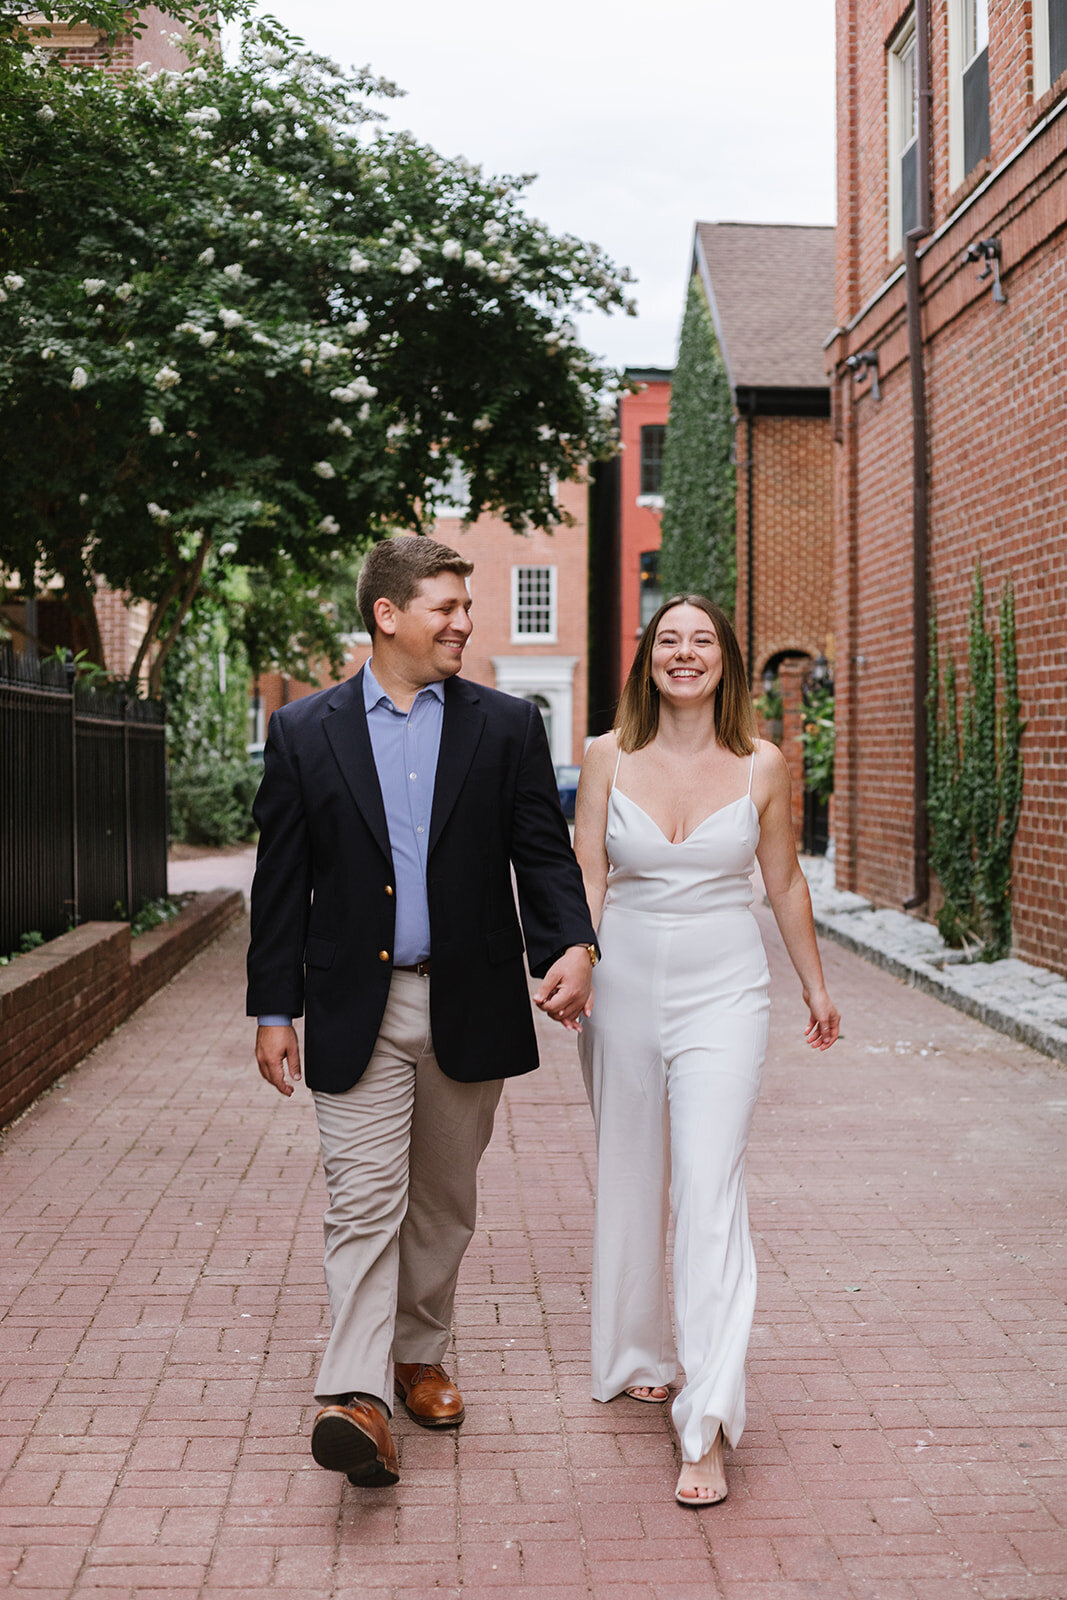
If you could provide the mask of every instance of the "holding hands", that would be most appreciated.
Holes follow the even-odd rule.
[[[590,950],[586,945],[575,945],[566,950],[549,969],[533,999],[539,1009],[571,1031],[581,1032],[581,1018],[591,1015],[593,1002],[591,994],[593,962]]]

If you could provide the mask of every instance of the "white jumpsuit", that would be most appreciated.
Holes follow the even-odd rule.
[[[629,1387],[673,1383],[680,1360],[685,1379],[671,1410],[685,1461],[697,1461],[709,1450],[721,1423],[728,1444],[737,1445],[745,1420],[744,1362],[754,1312],[756,1273],[744,1184],[744,1155],[766,1047],[769,1011],[767,962],[751,906],[751,874],[760,833],[750,792],[706,817],[684,841],[672,844],[644,811],[613,784],[609,800],[606,842],[609,861],[606,898],[598,933],[603,959],[595,972],[595,1005],[579,1039],[582,1065],[596,1125],[598,1165],[592,1292],[592,1394],[605,1402]],[[665,1267],[669,1205],[675,1219],[674,1288],[677,1347],[672,1336]]]

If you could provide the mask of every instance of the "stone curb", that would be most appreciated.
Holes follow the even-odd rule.
[[[1067,978],[1015,958],[989,963],[967,963],[944,943],[935,926],[895,910],[875,907],[859,895],[838,891],[833,884],[833,866],[824,858],[804,857],[801,863],[811,891],[816,930],[912,986],[950,1005],[995,1030],[1067,1065]]]

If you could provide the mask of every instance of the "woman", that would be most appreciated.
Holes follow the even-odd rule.
[[[595,1004],[579,1043],[597,1130],[598,1178],[592,1301],[593,1396],[604,1402],[623,1392],[643,1401],[665,1401],[680,1360],[685,1379],[672,1407],[683,1463],[675,1495],[682,1505],[705,1506],[726,1498],[723,1444],[737,1445],[744,1423],[744,1363],[753,1315],[756,1277],[743,1180],[744,1153],[768,1035],[767,965],[751,905],[754,858],[809,1008],[806,1038],[814,1049],[827,1050],[838,1036],[839,1018],[824,985],[807,886],[795,855],[787,764],[774,744],[758,741],[737,638],[722,610],[698,595],[668,599],[642,636],[620,703],[615,729],[589,746],[578,789],[575,845],[604,958],[595,975]],[[677,1350],[673,1339],[664,1268],[669,1202],[675,1219],[674,1279]]]

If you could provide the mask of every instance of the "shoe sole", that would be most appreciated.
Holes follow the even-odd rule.
[[[347,1473],[350,1483],[362,1487],[382,1487],[399,1482],[399,1473],[382,1458],[373,1439],[353,1422],[341,1417],[332,1416],[322,1419],[313,1430],[311,1444],[313,1459],[324,1469]]]

